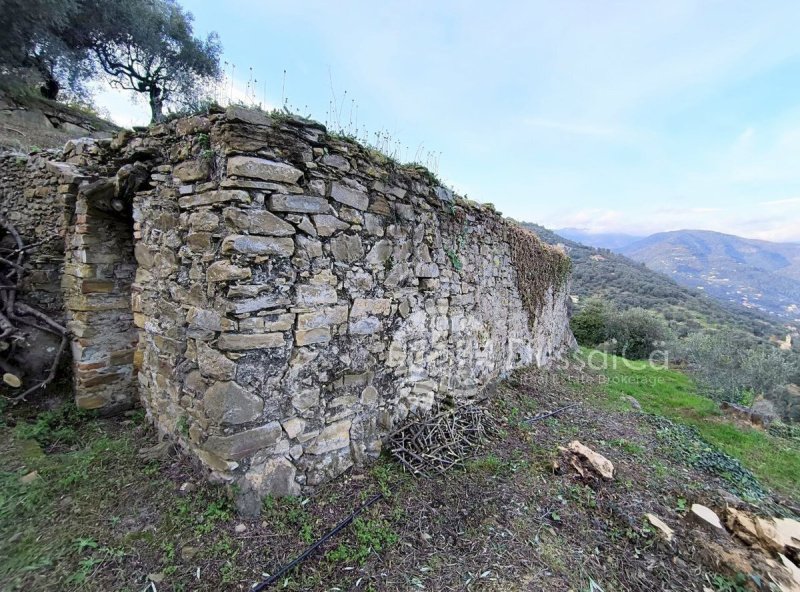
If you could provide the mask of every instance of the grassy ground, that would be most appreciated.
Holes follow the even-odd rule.
[[[614,356],[584,351],[582,355],[586,361],[591,354],[594,362],[605,358],[606,391],[612,401],[622,402],[623,395],[631,396],[638,400],[645,412],[659,415],[695,428],[704,440],[731,456],[739,460],[763,482],[792,497],[800,497],[800,445],[795,441],[777,438],[753,426],[737,424],[720,412],[718,405],[711,400],[700,395],[691,379],[681,372],[652,366],[645,362],[627,360]]]
[[[742,463],[788,493],[793,491],[784,462],[797,461],[789,452],[770,463],[740,438],[728,444],[724,422],[711,405],[693,394],[692,385],[677,373],[656,374],[655,387],[643,387],[650,370],[623,370],[641,378],[639,387],[629,391],[617,369],[602,375],[573,366],[554,373],[520,372],[496,389],[490,406],[503,432],[462,468],[435,479],[414,479],[389,457],[368,468],[355,470],[299,499],[266,499],[259,520],[242,520],[236,516],[226,487],[206,484],[201,473],[180,457],[152,455],[156,440],[139,411],[121,420],[100,419],[76,412],[69,404],[44,413],[41,408],[5,410],[0,431],[0,575],[4,590],[125,590],[140,592],[153,582],[152,590],[246,590],[295,556],[377,491],[386,496],[274,588],[282,590],[545,590],[602,591],[702,590],[704,586],[716,592],[740,591],[736,571],[708,555],[713,544],[685,520],[687,506],[696,501],[718,508],[725,504],[723,488],[731,489],[741,479],[672,453],[676,446],[664,434],[678,433],[684,445],[700,435],[680,431],[682,425],[631,410],[621,395],[632,394],[646,408],[691,425],[713,424],[701,437],[742,452]],[[617,476],[612,482],[571,471],[560,448],[575,438],[613,460]],[[644,512],[654,512],[676,530],[676,542],[667,545],[644,520]],[[572,403],[579,405],[543,420],[525,422],[537,413],[556,410]],[[765,496],[749,507],[774,507],[775,500]]]

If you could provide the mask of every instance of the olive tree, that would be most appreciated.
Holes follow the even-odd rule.
[[[153,123],[163,120],[165,106],[192,104],[204,83],[220,76],[219,58],[221,49],[217,34],[212,32],[204,39],[195,38],[193,31],[193,17],[172,0],[137,0],[125,2],[113,0],[113,6],[103,19],[108,24],[92,40],[92,50],[100,67],[110,78],[112,86],[144,94],[150,105]]]
[[[720,332],[697,333],[690,336],[683,342],[683,353],[689,370],[706,392],[714,398],[737,403],[749,403],[761,396],[769,396],[777,390],[794,381],[798,362],[796,353],[783,351],[771,344],[754,344],[733,331],[718,331]]]
[[[82,90],[81,82],[91,76],[91,56],[86,46],[80,43],[76,44],[76,28],[84,19],[80,16],[83,8],[79,0],[0,0],[0,12],[3,16],[3,25],[0,29],[0,72],[4,78],[14,83],[30,84],[34,82],[41,84],[40,91],[45,98],[56,99],[65,83],[74,91]],[[92,20],[79,26],[91,28]]]
[[[629,359],[646,359],[665,342],[671,339],[671,333],[664,319],[655,313],[641,308],[632,308],[609,315],[607,326],[607,338],[612,339],[614,344],[614,353]]]

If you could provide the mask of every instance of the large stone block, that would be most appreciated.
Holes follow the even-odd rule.
[[[189,195],[179,198],[178,202],[180,207],[185,209],[202,206],[212,205],[230,202],[250,203],[251,199],[249,195],[246,191],[236,190],[215,190]]]
[[[233,264],[228,261],[216,261],[209,266],[206,273],[207,282],[215,282],[241,280],[250,278],[252,274],[250,269],[246,267],[241,267]]]
[[[253,490],[259,498],[267,496],[279,497],[300,495],[301,490],[300,485],[295,481],[296,469],[292,463],[284,458],[273,458],[262,463],[251,466],[250,470],[246,473],[245,478],[249,488]],[[261,509],[260,498],[255,508]]]
[[[264,408],[264,403],[262,399],[243,388],[234,381],[216,382],[207,390],[203,398],[203,403],[206,413],[211,420],[223,424],[238,424],[247,423],[258,419]]]
[[[303,174],[301,171],[285,163],[247,156],[233,156],[228,159],[227,168],[227,174],[277,182],[295,184]]]
[[[235,253],[250,255],[268,255],[286,257],[290,256],[294,253],[295,247],[294,239],[288,238],[248,235],[231,235],[224,239],[222,245],[222,252],[226,254]]]
[[[327,285],[300,285],[296,287],[296,302],[297,306],[313,306],[329,304],[335,304],[338,299],[337,293],[334,287]]]
[[[223,333],[218,340],[218,347],[224,351],[241,351],[259,349],[265,349],[283,347],[286,343],[283,333],[245,334]]]
[[[175,166],[173,170],[173,176],[185,183],[189,183],[207,179],[210,173],[210,161],[204,160],[192,160],[183,162]]]
[[[279,236],[291,236],[296,232],[293,226],[270,212],[263,210],[245,210],[231,207],[225,209],[224,214],[226,220],[238,230],[258,235]]]
[[[341,235],[336,237],[331,240],[331,250],[336,260],[345,263],[353,263],[360,260],[364,257],[364,250],[361,238],[357,235]]]
[[[359,191],[350,188],[340,183],[334,182],[331,188],[331,197],[338,202],[362,211],[367,210],[369,203],[369,197],[365,194]]]
[[[282,435],[283,431],[279,422],[274,421],[265,425],[228,436],[210,436],[203,445],[205,450],[227,460],[240,460],[268,447],[275,444]]]
[[[346,419],[327,426],[323,430],[306,450],[309,454],[320,455],[344,448],[349,446],[350,440],[350,435],[351,419]]]
[[[327,214],[332,212],[332,208],[325,198],[303,195],[272,195],[269,200],[269,209],[276,212],[287,212],[317,214]]]
[[[325,328],[344,323],[347,321],[348,313],[348,309],[345,305],[326,308],[318,311],[299,314],[297,318],[297,326],[298,330],[308,330],[320,328]]]
[[[306,330],[297,330],[295,333],[295,341],[298,346],[303,346],[307,345],[328,343],[331,339],[330,329],[325,327],[321,328]]]

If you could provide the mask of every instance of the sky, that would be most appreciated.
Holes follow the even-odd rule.
[[[336,128],[357,133],[395,152],[401,161],[421,160],[458,192],[480,202],[491,202],[507,216],[553,228],[574,227],[596,232],[620,232],[638,235],[685,228],[706,229],[773,241],[800,241],[800,3],[795,0],[634,0],[501,1],[441,0],[326,1],[182,0],[181,4],[195,16],[195,33],[218,32],[222,41],[227,78],[215,91],[218,101],[239,100],[275,107],[283,104]],[[106,90],[96,98],[120,124],[147,123],[147,108]]]

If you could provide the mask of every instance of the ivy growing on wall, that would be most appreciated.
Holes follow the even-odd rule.
[[[562,251],[546,244],[532,232],[512,223],[509,226],[508,240],[510,245],[512,261],[515,268],[517,285],[523,304],[528,312],[531,327],[539,314],[546,300],[546,295],[551,286],[558,290],[566,283],[571,273],[572,265],[570,258]]]

